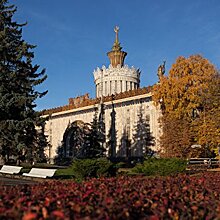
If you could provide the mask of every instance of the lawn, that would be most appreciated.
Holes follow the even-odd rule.
[[[0,186],[0,219],[21,219],[25,220],[38,219],[149,219],[153,220],[162,219],[220,219],[220,172],[208,172],[199,175],[191,176],[183,174],[172,177],[125,177],[90,179],[77,184],[74,180],[50,181],[44,181],[36,185]]]

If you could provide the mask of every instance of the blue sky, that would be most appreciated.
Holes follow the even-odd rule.
[[[37,101],[37,110],[47,109],[68,104],[68,98],[90,93],[90,97],[94,98],[95,94],[95,88],[93,75],[93,71],[96,67],[104,65],[109,66],[109,60],[106,53],[111,50],[115,36],[113,29],[116,24],[120,27],[119,36],[119,40],[124,51],[128,52],[125,63],[130,66],[134,66],[141,69],[141,87],[151,85],[157,82],[157,67],[166,59],[166,69],[167,73],[178,56],[189,56],[193,54],[200,54],[211,61],[219,68],[220,52],[220,0],[214,0],[96,0],[66,0],[62,1],[54,0],[12,0],[8,2],[15,4],[18,8],[14,19],[19,22],[28,22],[28,24],[23,30],[23,38],[29,43],[37,45],[34,50],[35,54],[34,63],[39,64],[42,68],[46,68],[48,79],[40,86],[37,89],[41,91],[48,90],[48,94]]]

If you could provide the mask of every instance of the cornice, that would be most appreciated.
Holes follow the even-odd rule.
[[[47,116],[60,114],[71,112],[89,109],[100,103],[100,98],[95,98],[97,99],[87,99],[82,102],[76,106],[72,104],[62,106],[54,108],[48,109],[43,110],[40,112],[42,116]],[[128,99],[137,99],[142,95],[147,97],[152,96],[151,92],[152,90],[152,86],[150,86],[146,87],[137,89],[131,90],[117,94],[113,96],[109,96],[103,97],[103,102],[106,103],[110,102],[111,103],[113,99],[114,101],[115,102],[122,102]]]

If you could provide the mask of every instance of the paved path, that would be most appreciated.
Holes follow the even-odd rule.
[[[19,178],[14,178],[4,177],[0,176],[0,185],[4,185],[11,186],[17,185],[32,184],[38,184],[38,182],[31,180],[27,180]]]

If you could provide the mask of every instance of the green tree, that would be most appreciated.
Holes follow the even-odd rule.
[[[132,148],[133,156],[143,157],[144,155],[146,156],[150,156],[153,151],[152,152],[151,146],[154,146],[155,142],[155,138],[152,135],[151,130],[150,132],[149,116],[146,117],[146,119],[143,115],[143,111],[141,106],[140,111],[138,114],[138,120],[136,126],[134,127],[134,131],[133,138],[134,142]]]
[[[49,147],[49,142],[48,144],[47,137],[49,136],[45,135],[45,122],[44,118],[40,118],[42,119],[38,122],[37,129],[37,142],[38,148],[37,146],[36,154],[35,158],[36,162],[47,162],[47,157],[45,153],[45,148],[48,147]]]
[[[177,58],[176,63],[173,64],[168,76],[164,76],[160,77],[160,82],[154,86],[153,99],[156,105],[161,107],[162,112],[162,116],[160,120],[163,129],[163,133],[161,137],[161,145],[163,152],[166,156],[171,156],[186,157],[191,155],[192,151],[191,145],[196,144],[203,145],[197,156],[207,150],[207,142],[210,143],[208,150],[212,150],[216,146],[219,141],[219,126],[213,125],[210,131],[213,136],[211,143],[208,134],[208,130],[203,127],[205,126],[209,126],[216,123],[214,118],[210,115],[213,110],[219,117],[219,93],[219,79],[219,74],[215,66],[206,59],[199,55],[193,55],[188,58],[182,57]],[[214,102],[212,105],[212,99]]]
[[[102,144],[103,138],[103,134],[100,129],[97,109],[95,109],[95,111],[93,119],[90,130],[87,135],[86,138],[83,149],[83,158],[97,158],[102,157],[105,155],[105,151],[106,151],[103,145]]]
[[[106,141],[106,136],[105,138],[106,133],[105,128],[105,107],[103,103],[101,103],[100,106],[100,110],[98,119],[98,123],[99,139],[100,143],[102,147],[103,149]]]
[[[26,156],[27,159],[31,160],[33,156],[38,150],[36,125],[42,120],[39,113],[35,111],[36,104],[35,103],[36,99],[44,96],[48,92],[37,92],[35,87],[40,84],[46,79],[45,70],[38,72],[39,65],[33,65],[32,62],[34,55],[32,50],[35,46],[27,43],[22,37],[22,28],[26,24],[19,24],[15,21],[13,21],[13,16],[17,9],[13,5],[9,6],[7,0],[2,0],[0,3],[0,152],[3,158],[7,161],[11,155],[16,157],[20,155]]]
[[[107,136],[108,136],[107,146],[108,150],[108,156],[110,159],[110,160],[114,161],[116,157],[116,151],[117,139],[116,122],[116,112],[115,110],[113,100],[112,103],[112,110],[110,114],[111,121],[110,124],[110,128]]]

